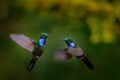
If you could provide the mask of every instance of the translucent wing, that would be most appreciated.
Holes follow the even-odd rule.
[[[54,58],[57,60],[66,60],[72,58],[72,55],[67,53],[67,49],[62,49],[64,50],[59,50],[55,53]]]
[[[32,52],[34,48],[33,40],[22,34],[10,34],[10,38],[22,47],[26,49],[27,50]]]
[[[80,56],[84,55],[83,50],[79,47],[78,46],[74,48],[69,47],[68,49],[68,53],[75,56]]]

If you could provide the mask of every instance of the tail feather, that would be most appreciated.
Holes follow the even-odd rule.
[[[93,64],[89,61],[87,57],[84,57],[82,60],[86,65],[89,69],[93,70],[94,68]]]
[[[31,60],[28,65],[27,70],[27,71],[31,71],[33,68],[35,64],[37,59],[33,59],[35,58],[31,59]]]

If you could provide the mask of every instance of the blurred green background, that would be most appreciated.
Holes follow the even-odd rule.
[[[120,0],[0,0],[0,80],[120,80]],[[31,58],[32,54],[28,51],[22,48],[10,39],[9,36],[10,33],[20,33],[30,37],[30,38],[38,40],[41,32],[45,32],[51,35],[48,39],[46,49],[44,53],[41,57],[37,62],[34,68],[31,72],[27,72],[26,69],[28,63]],[[62,49],[66,47],[66,43],[59,41],[67,36],[72,37],[74,41],[81,46],[84,51],[87,55],[90,60],[95,66],[95,70],[91,71],[79,60],[74,57],[69,60],[61,62],[53,59],[54,54],[58,49]]]

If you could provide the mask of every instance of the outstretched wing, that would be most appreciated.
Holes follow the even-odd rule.
[[[81,48],[77,46],[77,47],[74,48],[68,47],[68,53],[74,56],[80,56],[85,55],[83,52],[83,50]]]
[[[33,40],[22,34],[10,34],[10,38],[22,47],[31,52],[33,51],[34,47]]]
[[[67,49],[62,49],[64,50],[59,50],[55,53],[54,58],[57,60],[66,60],[72,58],[72,55],[67,53]]]

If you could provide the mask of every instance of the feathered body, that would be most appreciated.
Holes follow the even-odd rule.
[[[57,51],[55,54],[55,59],[60,60],[66,60],[72,58],[72,56],[74,56],[79,59],[80,59],[86,64],[89,69],[93,70],[94,68],[93,64],[89,61],[86,55],[81,48],[74,43],[71,38],[65,38],[64,40],[66,43],[68,47],[69,48],[66,48],[62,50]],[[68,57],[69,56],[71,57]]]
[[[48,34],[44,33],[41,33],[41,37],[40,37],[39,41],[37,41],[33,40],[22,34],[10,34],[10,38],[22,47],[31,52],[32,52],[33,56],[28,65],[27,70],[30,71],[31,71],[35,64],[37,60],[42,54],[44,51],[44,49],[47,37],[48,37]]]

